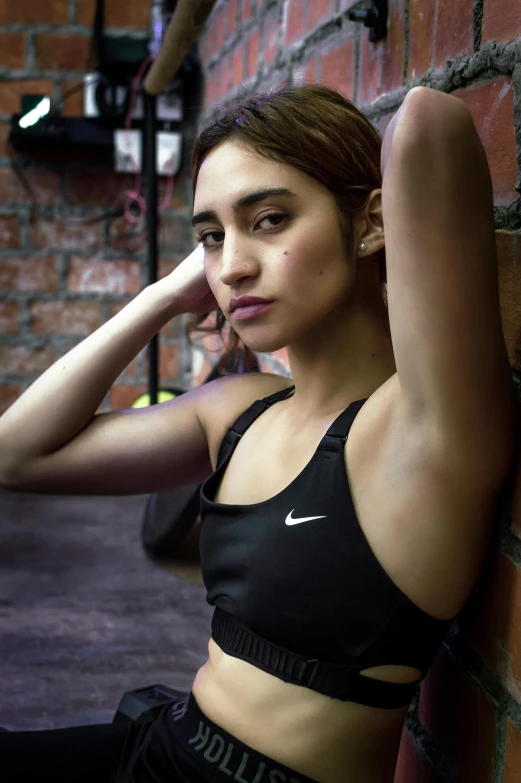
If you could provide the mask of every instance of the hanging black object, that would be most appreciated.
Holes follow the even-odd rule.
[[[105,11],[104,0],[97,0],[92,33],[91,47],[88,60],[88,70],[99,72],[112,81],[131,79],[135,76],[141,64],[149,54],[147,39],[137,38],[129,36],[119,36],[107,35],[104,30],[105,22],[104,23]]]
[[[359,22],[363,22],[364,26],[370,28],[369,41],[373,42],[386,37],[387,33],[388,0],[372,0],[371,7],[367,9],[350,11],[348,15],[349,20]]]
[[[88,59],[88,70],[97,74],[97,82],[94,92],[94,101],[101,118],[119,122],[125,119],[128,110],[132,80],[142,63],[148,55],[148,41],[127,36],[111,36],[104,33],[104,0],[97,0],[92,32],[91,47]]]
[[[195,523],[200,511],[200,491],[202,483],[178,487],[150,495],[147,501],[142,524],[141,537],[144,548],[149,554],[159,558],[171,556],[176,548],[186,536]],[[246,366],[244,357],[246,352],[238,350],[234,356],[225,357],[226,367],[221,359],[212,370],[203,383],[207,383],[222,376],[226,372],[258,372],[259,368],[256,359]]]

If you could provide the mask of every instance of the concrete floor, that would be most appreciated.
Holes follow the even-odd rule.
[[[198,523],[176,554],[176,559],[165,565],[148,560],[140,540],[141,521],[146,497],[89,497],[24,494],[0,490],[0,725],[10,729],[40,729],[111,722],[123,692],[157,683],[188,692],[199,667],[207,660],[213,608],[207,604],[198,565]]]

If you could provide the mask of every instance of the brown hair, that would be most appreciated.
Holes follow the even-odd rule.
[[[353,250],[352,217],[366,206],[370,191],[381,188],[382,180],[380,168],[381,135],[353,103],[336,90],[323,85],[306,84],[298,86],[284,86],[268,93],[256,93],[240,96],[227,103],[217,105],[208,116],[194,143],[192,154],[192,185],[194,194],[201,165],[210,152],[219,144],[228,139],[234,139],[247,145],[260,155],[292,166],[318,181],[331,192],[338,210],[342,235],[347,253]],[[244,371],[255,367],[255,354],[243,344],[235,330],[231,327],[224,353],[218,365],[223,372],[237,372],[238,356],[242,355]],[[190,331],[222,333],[227,320],[219,309],[212,324],[203,326],[210,313],[193,315],[186,324],[186,334],[190,342]],[[378,252],[378,270],[383,299],[387,306],[385,247]]]

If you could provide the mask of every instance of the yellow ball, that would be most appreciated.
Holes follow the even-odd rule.
[[[139,397],[132,403],[131,408],[137,408],[148,407],[150,404],[150,396],[148,392]],[[164,390],[158,390],[157,397],[157,402],[160,403],[165,402],[174,398],[178,395],[170,391]]]

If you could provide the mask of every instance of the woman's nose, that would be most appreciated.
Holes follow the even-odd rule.
[[[232,240],[228,241],[225,239],[223,246],[221,262],[220,279],[223,284],[233,286],[240,278],[253,276],[258,273],[258,264],[244,244],[237,240]]]

